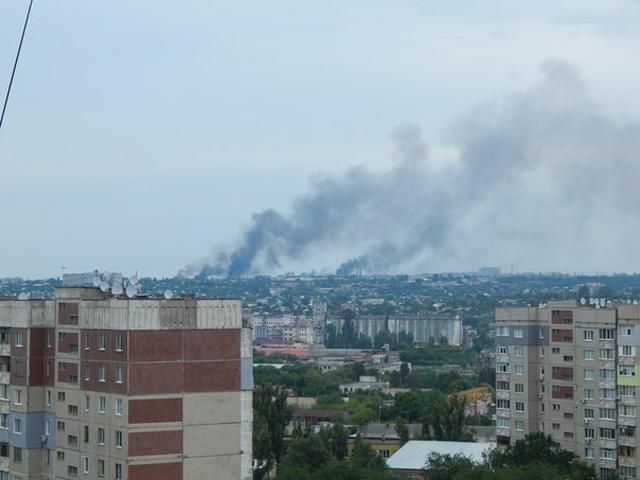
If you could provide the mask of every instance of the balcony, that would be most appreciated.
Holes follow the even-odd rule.
[[[503,373],[499,372],[497,373],[496,374],[496,381],[510,381],[510,374],[508,373]]]
[[[0,384],[4,384],[9,385],[10,383],[10,373],[6,371],[0,371]]]
[[[501,399],[508,400],[512,397],[510,397],[510,393],[509,391],[505,391],[497,390],[496,393],[496,399]]]
[[[10,344],[6,343],[0,343],[0,356],[10,356],[11,348]]]
[[[621,425],[636,426],[636,419],[632,417],[619,417],[618,420],[618,424]]]

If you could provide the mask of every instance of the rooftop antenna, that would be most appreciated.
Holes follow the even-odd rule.
[[[30,0],[23,27],[19,43],[10,78],[7,90],[5,96],[3,104],[2,111],[0,115],[0,131],[2,127],[7,107],[17,67],[25,36],[29,21],[33,3],[33,0]]]
[[[131,299],[134,298],[137,294],[137,289],[135,285],[128,285],[126,289],[126,293],[127,297]]]

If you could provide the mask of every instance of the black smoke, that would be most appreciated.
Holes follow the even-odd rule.
[[[251,225],[236,247],[185,268],[185,273],[234,276],[261,271],[272,271],[309,255],[321,258],[324,252],[349,251],[352,258],[339,266],[340,273],[473,268],[483,264],[507,265],[512,262],[523,268],[539,269],[632,270],[628,260],[640,253],[635,238],[640,230],[637,208],[640,200],[640,128],[634,123],[617,121],[604,114],[592,99],[578,71],[564,62],[546,62],[542,67],[542,81],[530,88],[481,105],[447,130],[447,141],[458,155],[446,164],[433,164],[418,126],[405,126],[394,131],[396,165],[386,172],[377,173],[360,166],[352,168],[343,177],[327,177],[312,182],[308,193],[295,199],[288,216],[271,209],[254,214]]]

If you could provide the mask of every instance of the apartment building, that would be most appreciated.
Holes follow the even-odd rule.
[[[537,307],[496,309],[496,407],[498,444],[511,444],[533,431],[542,431],[552,436],[565,449],[596,465],[602,474],[613,470],[626,479],[637,478],[640,461],[638,450],[640,439],[636,434],[636,414],[640,389],[640,361],[638,357],[640,342],[640,307],[636,305],[590,305],[585,302],[561,301]]]
[[[251,478],[252,372],[251,331],[243,327],[240,301],[226,300],[130,298],[116,297],[93,288],[58,288],[53,300],[0,300],[0,480],[60,480],[64,479],[155,480],[245,480]]]

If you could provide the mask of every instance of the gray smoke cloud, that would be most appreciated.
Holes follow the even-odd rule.
[[[376,173],[359,165],[340,177],[327,177],[311,182],[309,193],[295,199],[288,215],[269,209],[253,215],[252,223],[236,247],[185,267],[184,274],[235,276],[272,270],[308,255],[317,255],[326,249],[351,250],[355,256],[337,268],[342,275],[357,271],[378,272],[426,269],[430,266],[467,269],[484,263],[507,264],[511,262],[537,270],[569,267],[589,270],[631,270],[636,266],[628,261],[638,253],[635,238],[639,232],[640,128],[635,123],[617,121],[605,115],[593,101],[579,73],[572,65],[552,60],[541,65],[542,80],[531,88],[479,106],[447,130],[446,138],[459,155],[444,166],[431,161],[418,125],[399,127],[392,136],[395,146],[395,165],[386,172]]]

